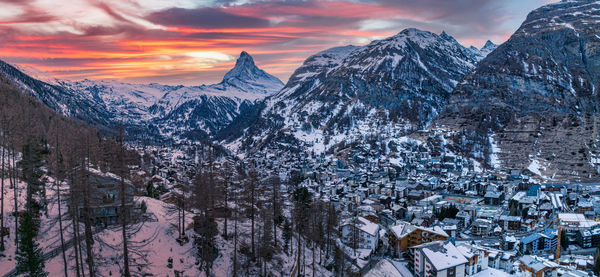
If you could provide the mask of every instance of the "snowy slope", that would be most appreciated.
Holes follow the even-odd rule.
[[[475,48],[477,47],[472,46],[469,48],[476,56],[478,60],[481,60],[486,57],[498,47],[499,46],[495,44],[489,40],[485,43],[485,45],[480,49]]]
[[[475,52],[461,45],[452,37],[445,33],[437,34],[416,29],[406,29],[396,35],[382,40],[374,41],[364,46],[350,46],[333,48],[309,57],[300,68],[295,71],[284,88],[274,96],[267,98],[261,121],[247,129],[247,136],[252,138],[245,141],[232,143],[230,147],[253,148],[268,144],[281,137],[284,131],[300,141],[315,145],[315,150],[320,151],[352,134],[359,136],[367,131],[375,131],[374,127],[399,130],[399,132],[406,133],[425,127],[440,113],[454,87],[466,74],[470,72],[483,57],[480,51]]]
[[[227,126],[238,116],[255,105],[264,98],[277,92],[283,87],[283,83],[275,77],[258,68],[249,54],[242,52],[234,68],[230,70],[219,84],[195,86],[174,86],[155,84],[131,84],[114,81],[96,81],[86,80],[74,82],[60,81],[50,84],[34,79],[6,63],[0,62],[0,74],[4,74],[25,92],[37,98],[61,114],[78,118],[94,124],[113,128],[123,123],[133,136],[144,136],[151,135],[169,139],[182,136],[208,138]]]
[[[156,199],[145,197],[135,197],[135,202],[139,204],[143,201],[147,204],[147,212],[142,216],[143,220],[130,226],[129,233],[131,272],[136,276],[174,276],[176,270],[184,276],[206,276],[196,264],[196,249],[193,242],[194,232],[192,226],[192,212],[188,211],[186,218],[186,234],[191,240],[181,245],[176,240],[177,234],[177,212],[174,206]],[[57,197],[52,185],[53,180],[49,177],[47,189],[49,202],[48,213],[41,216],[41,227],[37,240],[46,259],[45,270],[51,276],[64,276],[64,270],[59,233]],[[95,229],[93,249],[95,263],[99,276],[120,276],[122,260],[122,234],[119,226],[111,226],[106,229]],[[12,214],[14,201],[13,190],[8,188],[8,183],[6,179],[5,198],[5,224],[10,230],[10,236],[6,238],[5,257],[0,258],[0,277],[9,273],[16,267],[14,236],[14,218]],[[211,276],[222,277],[231,276],[234,244],[233,239],[225,240],[220,235],[215,238],[220,254],[214,262]],[[68,243],[73,235],[73,226],[67,215],[67,197],[68,186],[63,183],[61,189],[64,239],[67,243],[66,252],[69,275],[75,275],[75,255],[72,245]],[[296,252],[286,254],[279,250],[272,261],[266,266],[272,276],[288,276],[295,264]],[[250,220],[244,219],[238,221],[239,239],[238,248],[243,243],[247,245],[250,238]],[[248,274],[240,267],[247,262],[243,254],[238,253],[239,270],[246,276],[260,276],[257,268],[250,268]],[[21,181],[18,186],[18,208],[23,209],[26,184]],[[308,247],[304,249],[306,264],[312,264],[312,250]],[[317,276],[332,276],[322,266],[316,265]],[[218,219],[219,231],[223,232],[223,221]],[[279,240],[278,245],[283,245],[280,229],[278,235]],[[233,232],[233,222],[229,221],[229,233]],[[173,268],[167,267],[170,257],[173,261]],[[85,248],[85,242],[81,240],[81,246]],[[307,273],[313,269],[307,265]],[[80,231],[84,228],[81,222]],[[297,244],[292,240],[292,244]]]

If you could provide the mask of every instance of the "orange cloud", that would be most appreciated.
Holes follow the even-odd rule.
[[[59,78],[73,79],[88,78],[111,78],[149,82],[159,79],[162,83],[179,84],[199,84],[219,81],[220,76],[234,64],[232,59],[244,49],[254,56],[257,64],[284,80],[310,55],[330,47],[351,44],[358,44],[392,35],[407,27],[416,27],[437,32],[445,30],[467,45],[482,45],[488,38],[500,43],[518,26],[518,22],[506,27],[493,19],[505,20],[505,12],[495,6],[497,2],[486,0],[426,0],[422,1],[386,0],[363,1],[359,0],[320,1],[316,0],[292,1],[281,0],[249,1],[243,5],[198,6],[197,1],[177,0],[177,5],[161,1],[143,5],[137,0],[121,1],[115,0],[93,1],[68,0],[55,3],[45,0],[18,1],[0,0],[0,5],[10,5],[15,12],[0,12],[0,58],[13,63],[35,67]],[[492,22],[485,22],[475,15],[473,20],[455,16],[461,13],[485,16]],[[220,55],[189,55],[208,52]],[[510,3],[521,3],[516,0],[506,0]],[[218,58],[221,54],[231,59]]]

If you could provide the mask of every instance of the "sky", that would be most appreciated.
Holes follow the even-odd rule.
[[[290,0],[44,0],[0,0],[0,59],[19,66],[28,72],[70,80],[93,79],[117,79],[124,82],[196,85],[218,83],[242,50],[251,54],[259,67],[285,81],[304,60],[311,55],[331,47],[351,44],[360,45],[396,34],[404,29],[413,27],[437,33],[444,31],[453,36],[463,45],[481,47],[488,39],[496,43],[503,43],[517,29],[530,11],[554,0]]]

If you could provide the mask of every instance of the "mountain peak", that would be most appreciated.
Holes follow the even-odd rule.
[[[252,57],[245,51],[242,51],[239,56],[233,69],[226,73],[223,80],[224,82],[228,80],[239,78],[244,79],[253,73],[260,69],[257,68]]]
[[[487,41],[483,47],[482,46],[481,50],[490,49],[494,49],[498,46],[489,40],[487,40]]]
[[[446,40],[454,40],[454,38],[446,33],[445,31],[441,31],[443,32],[440,34],[440,38],[441,37]]]
[[[426,31],[415,28],[406,28],[396,35],[397,36],[408,36],[423,35],[427,35],[432,34],[428,31]]]
[[[246,51],[242,51],[237,61],[236,62],[236,67],[238,63],[239,64],[243,64],[245,63],[249,64],[254,65],[254,61],[252,57]]]
[[[280,80],[260,69],[255,65],[254,60],[251,55],[244,51],[242,51],[234,67],[230,71],[226,73],[221,83],[239,87],[246,87],[246,85],[276,86],[283,86],[283,84]]]

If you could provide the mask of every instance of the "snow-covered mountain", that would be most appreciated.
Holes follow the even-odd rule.
[[[0,63],[0,70],[22,89],[64,115],[72,116],[95,124],[113,128],[121,123],[133,134],[151,138],[192,137],[205,139],[213,136],[234,121],[239,115],[252,108],[262,99],[279,91],[284,86],[280,80],[257,67],[252,57],[247,52],[242,52],[233,69],[228,72],[220,83],[211,85],[191,86],[174,86],[155,84],[131,84],[114,81],[96,81],[86,80],[73,82],[59,81],[52,85],[32,78],[6,63]]]
[[[94,101],[89,101],[89,97],[83,94],[75,93],[59,84],[53,84],[44,82],[31,77],[15,67],[5,62],[0,60],[0,73],[4,76],[25,93],[31,95],[59,113],[67,116],[85,121],[96,127],[109,126],[113,116],[102,106],[98,106]]]
[[[455,39],[444,32],[440,35],[416,29],[407,29],[394,36],[359,47],[351,46],[332,48],[310,57],[295,72],[281,91],[268,99],[260,121],[254,126],[249,127],[246,133],[249,138],[241,147],[252,147],[269,142],[277,137],[276,134],[282,135],[281,130],[290,130],[295,138],[308,143],[320,145],[317,150],[325,150],[328,143],[336,143],[352,132],[379,121],[388,126],[397,126],[402,133],[426,127],[441,111],[454,87],[484,57],[481,51],[476,52],[459,44]]]
[[[455,141],[474,156],[486,159],[491,165],[527,169],[545,178],[560,180],[598,180],[596,168],[600,165],[598,135],[599,120],[600,54],[600,1],[582,0],[578,1],[564,1],[544,6],[531,12],[525,21],[509,40],[500,46],[479,64],[457,87],[450,100],[446,112],[436,121],[439,127],[460,131]]]
[[[472,46],[469,48],[472,52],[476,54],[478,59],[480,60],[486,57],[499,46],[495,44],[489,40],[484,44],[484,46],[483,47],[479,49],[473,46]]]

